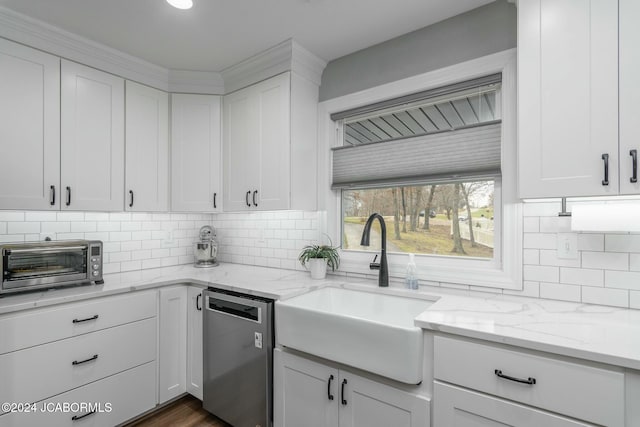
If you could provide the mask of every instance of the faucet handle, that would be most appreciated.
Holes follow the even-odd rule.
[[[380,263],[377,263],[375,262],[378,256],[378,254],[376,254],[372,262],[370,263],[369,268],[372,270],[379,270],[381,266]]]

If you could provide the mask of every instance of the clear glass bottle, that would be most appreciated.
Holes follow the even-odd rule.
[[[409,261],[406,268],[405,285],[406,288],[416,290],[420,287],[418,285],[417,272],[417,268],[415,262],[415,257],[413,253],[409,253]]]

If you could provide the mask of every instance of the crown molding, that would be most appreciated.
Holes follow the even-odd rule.
[[[168,85],[169,92],[176,93],[209,94],[223,95],[225,92],[225,85],[220,73],[214,72],[189,71],[185,70],[169,70]]]
[[[21,14],[4,7],[0,6],[0,36],[25,45],[77,62],[144,84],[163,90],[168,90],[168,80],[169,70],[106,46]]]
[[[221,74],[224,81],[226,93],[232,92],[287,71],[291,71],[298,74],[319,86],[322,72],[326,66],[326,62],[305,49],[292,39],[288,39],[262,52],[223,70]]]
[[[182,93],[219,94],[229,93],[290,70],[320,87],[322,73],[327,63],[291,39],[286,40],[237,64],[218,72],[170,70],[128,54],[19,13],[0,5],[0,37],[73,61],[140,83],[165,91]]]

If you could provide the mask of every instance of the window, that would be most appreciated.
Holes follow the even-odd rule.
[[[407,252],[417,253],[418,274],[420,281],[510,289],[522,289],[522,207],[517,197],[516,144],[515,50],[509,50],[320,103],[318,107],[321,118],[319,136],[327,151],[319,150],[319,170],[327,171],[325,176],[320,175],[319,208],[326,211],[322,227],[334,243],[341,242],[341,272],[374,274],[368,266],[380,247],[373,232],[370,247],[359,246],[363,224],[372,212],[382,213],[387,225],[388,262],[391,277],[403,277],[407,261]]]
[[[342,250],[365,250],[378,251],[380,247],[379,224],[375,222],[370,247],[360,246],[360,239],[366,220],[371,213],[378,212],[384,217],[387,229],[387,251],[432,255],[464,256],[493,259],[494,253],[494,181],[476,181],[468,182],[387,188],[342,190]]]

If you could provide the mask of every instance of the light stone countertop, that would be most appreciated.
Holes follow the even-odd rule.
[[[217,267],[202,269],[187,265],[105,275],[105,284],[79,286],[0,297],[0,314],[12,313],[35,308],[184,283],[205,287],[211,286],[276,299],[288,299],[325,286],[332,286],[428,299],[436,302],[415,319],[415,325],[425,329],[505,344],[640,370],[640,310],[634,310],[594,305],[492,294],[467,296],[449,294],[445,288],[422,287],[420,292],[406,290],[393,283],[391,288],[377,288],[375,280],[330,275],[324,280],[313,280],[307,272],[225,263]]]

